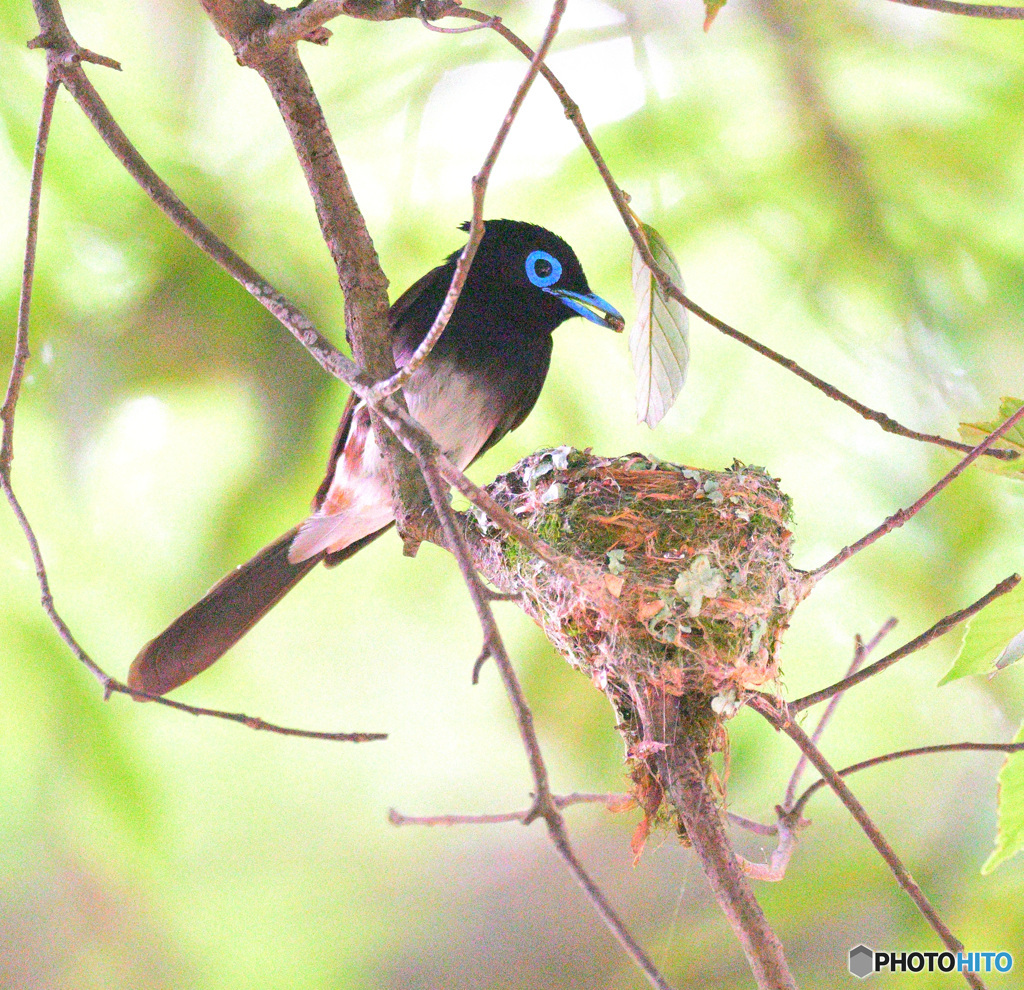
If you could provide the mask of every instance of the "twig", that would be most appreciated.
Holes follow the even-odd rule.
[[[503,824],[515,822],[524,823],[533,808],[517,811],[489,814],[454,814],[427,816],[412,816],[406,815],[393,808],[388,813],[389,823],[397,827],[406,825],[429,826],[441,826]],[[613,793],[574,793],[567,795],[551,795],[554,806],[560,809],[582,803],[601,803],[611,810],[614,805],[632,801],[628,795]]]
[[[955,2],[951,0],[891,0],[902,5],[927,9],[939,12],[965,16],[998,19],[1024,19],[1024,8],[1011,6],[992,6],[969,3]]]
[[[727,817],[731,822],[744,829],[758,835],[769,836],[778,834],[778,824],[769,825],[729,812],[728,811]]]
[[[437,25],[432,22],[425,9],[420,11],[420,17],[423,24],[427,29],[438,33],[455,35],[456,34],[463,34],[486,29],[492,27],[502,19],[498,16],[494,15],[486,21],[473,25],[460,28],[448,28]]]
[[[490,494],[473,483],[443,455],[438,455],[436,459],[438,469],[445,481],[487,515],[492,522],[517,540],[535,556],[549,565],[589,599],[603,614],[613,618],[622,614],[622,605],[607,589],[600,571],[556,550],[530,530],[494,500]]]
[[[1014,589],[1021,580],[1019,575],[1014,574],[1003,580],[985,595],[969,606],[946,616],[920,635],[888,655],[865,668],[825,688],[807,695],[786,705],[790,715],[795,715],[807,708],[846,690],[881,672],[905,657],[921,649],[959,624],[983,609],[994,600]]]
[[[389,822],[396,826],[410,825],[437,826],[500,824],[523,821],[532,809],[490,814],[477,814],[421,816],[408,816],[392,808],[389,812]],[[553,801],[559,809],[582,803],[599,803],[605,805],[609,811],[617,811],[635,803],[635,798],[625,793],[574,793],[567,795],[553,795]],[[729,812],[727,816],[729,821],[746,830],[761,836],[773,836],[779,834],[778,824],[769,825]]]
[[[797,831],[802,825],[799,813],[786,813],[779,807],[778,812],[778,823],[775,830],[779,837],[776,848],[772,853],[767,864],[754,863],[736,853],[736,859],[743,872],[750,878],[766,882],[779,882],[783,880],[795,847]]]
[[[13,491],[8,491],[14,451],[14,419],[26,364],[30,355],[29,342],[30,312],[37,246],[43,170],[48,139],[56,97],[60,84],[59,78],[51,70],[47,75],[35,145],[31,175],[26,243],[20,295],[15,347],[8,387],[0,415],[3,427],[3,437],[0,446],[0,471],[9,499],[13,500]]]
[[[556,0],[542,40],[502,122],[480,170],[472,179],[472,216],[468,240],[458,260],[449,289],[429,331],[405,364],[386,381],[377,382],[370,394],[374,400],[391,395],[406,384],[412,376],[424,363],[449,322],[464,286],[477,250],[484,234],[483,207],[489,179],[515,119],[519,112],[553,41],[566,7],[567,0]]]
[[[897,619],[891,616],[866,645],[857,637],[853,659],[846,673],[846,678],[852,677],[881,641],[897,625]],[[796,789],[807,764],[807,757],[801,752],[788,784],[782,804],[783,809],[792,809]],[[811,741],[817,745],[843,696],[843,691],[833,695],[821,716],[811,736]]]
[[[713,327],[796,375],[834,400],[846,405],[864,418],[874,422],[885,432],[963,452],[972,450],[971,445],[907,428],[881,411],[874,410],[841,391],[778,352],[720,320],[688,297],[655,260],[628,204],[628,197],[618,185],[587,127],[579,107],[547,66],[542,64],[540,71],[562,104],[566,116],[574,126],[606,185],[635,246],[665,291],[692,312]],[[528,59],[534,59],[534,51],[502,22],[490,26]],[[451,16],[468,18],[482,23],[489,20],[489,15],[467,8],[451,10]],[[1020,455],[1015,450],[987,450],[987,455],[1012,461]]]
[[[757,696],[749,702],[769,723],[785,732],[808,758],[846,807],[889,867],[901,887],[905,890],[949,951],[962,952],[963,946],[941,919],[921,889],[850,789],[802,729],[785,710],[779,711],[766,696]],[[983,984],[974,974],[964,973],[965,981],[976,990],[983,990]]]
[[[892,761],[916,756],[950,752],[990,752],[1015,753],[1024,751],[1024,743],[994,743],[962,742],[961,743],[939,744],[912,748],[884,754],[849,766],[836,772],[842,777]],[[793,806],[793,814],[801,814],[810,798],[828,782],[820,778],[807,788]]]
[[[1024,404],[1019,409],[990,434],[912,505],[893,514],[880,525],[853,544],[845,548],[824,564],[808,573],[808,579],[817,580],[884,535],[902,526],[963,472],[995,442],[1024,418]]]

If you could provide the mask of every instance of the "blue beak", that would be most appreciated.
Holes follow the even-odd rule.
[[[593,293],[587,294],[578,293],[563,289],[549,288],[544,288],[544,291],[557,297],[568,307],[580,315],[593,322],[611,329],[616,332],[621,332],[624,328],[624,318],[613,306]]]

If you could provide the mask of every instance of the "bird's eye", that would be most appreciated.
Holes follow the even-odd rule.
[[[540,288],[545,288],[558,282],[562,273],[561,263],[553,256],[547,252],[536,249],[527,256],[525,266],[527,275],[531,283]]]

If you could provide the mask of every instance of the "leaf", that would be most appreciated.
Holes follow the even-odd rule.
[[[713,598],[725,587],[725,581],[722,573],[712,566],[707,556],[702,553],[694,558],[689,568],[677,576],[674,585],[676,592],[689,603],[688,616],[695,617],[700,613],[704,598]]]
[[[620,597],[624,585],[625,579],[621,575],[607,574],[604,577],[604,582],[608,591],[616,598]]]
[[[1017,451],[1020,456],[1015,460],[1007,461],[991,457],[981,457],[976,463],[985,469],[1024,481],[1024,422],[1020,422],[997,441],[995,447]],[[1003,396],[997,418],[991,422],[970,424],[962,422],[959,426],[959,432],[963,441],[975,446],[981,442],[1024,404],[1024,399]]]
[[[540,502],[546,505],[564,498],[566,491],[565,485],[560,482],[554,482],[546,488],[540,498]]]
[[[939,682],[940,686],[966,676],[989,673],[1006,666],[1020,659],[1022,645],[1018,640],[1024,629],[1024,582],[1008,593],[998,598],[967,622],[960,649],[950,669]]]
[[[704,4],[705,8],[705,18],[703,26],[703,30],[707,33],[721,8],[725,6],[727,0],[705,0]]]
[[[638,251],[634,246],[632,265],[634,294],[637,304],[637,319],[630,332],[630,348],[637,381],[637,419],[654,428],[675,402],[685,382],[689,359],[688,314],[679,302],[667,296]],[[682,288],[682,281],[677,262],[658,232],[647,224],[640,223],[641,228],[656,262]]]
[[[614,575],[621,575],[625,569],[624,559],[625,549],[614,549],[608,551],[606,555],[608,562],[608,570]]]
[[[998,866],[1024,849],[1024,751],[1008,756],[998,777],[998,824],[995,848],[982,868],[982,874],[991,873]],[[1024,725],[1012,741],[1024,743]]]

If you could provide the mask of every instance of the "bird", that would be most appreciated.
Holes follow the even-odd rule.
[[[484,233],[458,301],[446,327],[425,362],[413,372],[403,390],[409,411],[461,471],[522,423],[536,404],[550,365],[553,330],[576,315],[621,333],[625,322],[617,309],[592,292],[575,252],[563,239],[541,226],[515,219],[485,220]],[[306,519],[224,577],[206,595],[142,648],[130,667],[127,682],[132,691],[161,696],[209,668],[319,563],[337,566],[394,525],[395,512],[366,403],[353,393],[346,404],[329,456],[326,474]],[[403,368],[432,325],[451,283],[461,248],[410,286],[389,309],[388,324],[395,366]]]

